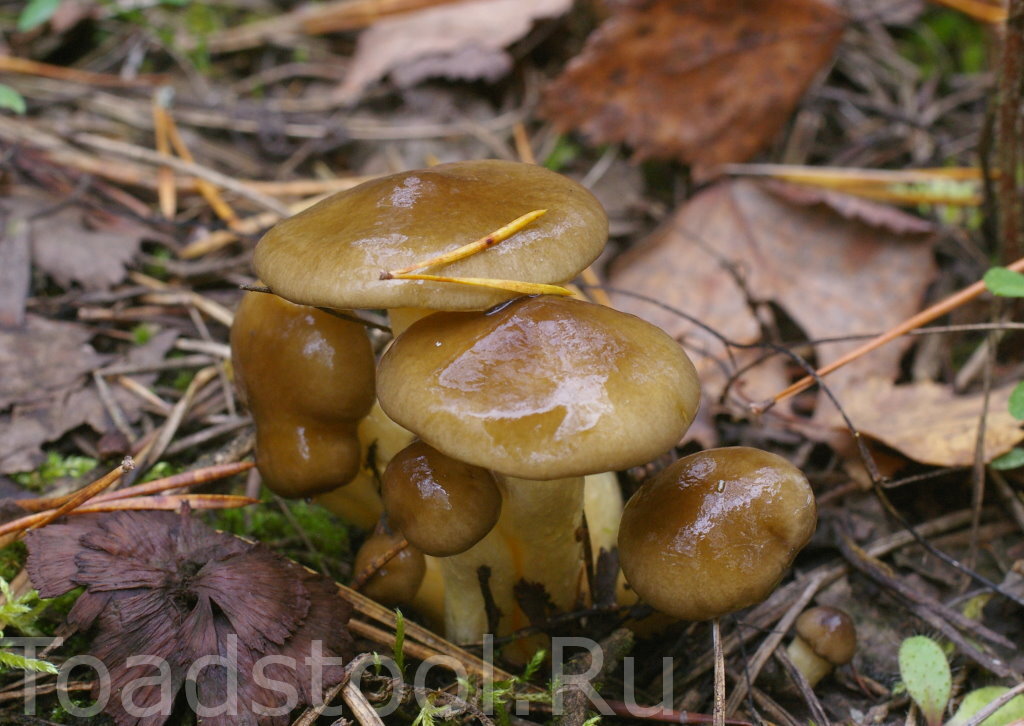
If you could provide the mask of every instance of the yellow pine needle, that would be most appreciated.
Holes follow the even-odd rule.
[[[998,5],[976,0],[931,0],[935,3],[958,10],[969,16],[981,21],[996,24],[1005,22],[1008,17],[1007,9]]]
[[[450,277],[422,274],[409,274],[404,273],[395,275],[390,279],[407,280],[419,280],[459,284],[511,291],[524,295],[538,295],[545,294],[549,295],[572,296],[572,292],[566,288],[554,285],[519,281],[484,278],[468,278]]]
[[[419,263],[399,269],[382,272],[380,276],[382,280],[394,279],[411,272],[428,267],[452,263],[490,248],[512,236],[546,213],[546,208],[529,212],[521,216],[493,232],[475,241],[462,246],[456,249]]]

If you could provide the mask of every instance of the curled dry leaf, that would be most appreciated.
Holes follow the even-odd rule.
[[[30,553],[26,566],[32,583],[42,597],[54,597],[79,586],[85,589],[67,616],[70,625],[93,632],[92,652],[109,670],[111,691],[119,696],[108,699],[106,709],[118,726],[159,725],[168,719],[187,676],[195,680],[199,702],[209,707],[223,703],[234,678],[228,667],[237,667],[237,711],[203,718],[202,723],[216,726],[241,723],[275,726],[289,724],[287,694],[292,688],[306,704],[323,695],[312,691],[340,681],[341,665],[323,659],[351,656],[352,640],[345,626],[351,610],[330,581],[255,544],[212,530],[190,515],[186,506],[181,512],[121,512],[81,517],[30,532],[25,539]],[[271,715],[254,710],[258,704],[283,713]],[[318,662],[322,679],[315,678],[309,658]],[[146,655],[155,660],[141,665],[129,658]],[[188,672],[205,662],[211,664],[199,671]],[[150,708],[149,716],[137,715]]]
[[[833,55],[846,21],[835,9],[814,0],[633,0],[595,31],[582,52],[546,90],[541,112],[562,128],[579,128],[596,143],[625,142],[633,147],[638,158],[663,157],[680,159],[702,169],[728,162],[747,161],[778,133],[806,88]]]
[[[874,378],[857,383],[856,395],[844,398],[844,408],[860,432],[877,440],[918,462],[936,466],[970,466],[974,463],[979,423],[983,407],[983,393],[957,396],[947,386],[927,381],[897,386],[884,379]],[[992,390],[986,420],[983,459],[987,462],[1007,452],[1024,438],[1024,427],[1008,412],[1008,401],[1013,385]]]
[[[460,80],[494,80],[511,71],[512,58],[504,49],[527,34],[536,20],[560,16],[569,9],[572,0],[471,0],[409,13],[379,21],[361,35],[352,64],[341,89],[342,98],[353,100],[370,84],[389,74],[399,86],[409,86],[429,77],[444,77]]]
[[[917,312],[923,293],[934,275],[930,224],[889,207],[831,192],[826,196],[778,184],[739,180],[719,184],[693,197],[658,230],[619,259],[610,274],[613,287],[640,291],[688,314],[736,342],[751,343],[761,339],[761,326],[750,305],[763,311],[765,303],[777,303],[812,339],[878,332]],[[711,334],[671,312],[622,294],[613,298],[618,308],[645,318],[685,341],[698,354],[694,358],[710,403],[719,396],[726,378],[720,364],[726,359],[722,345]],[[748,401],[761,401],[785,387],[784,359],[777,357],[745,374],[736,390]],[[828,381],[851,381],[874,375],[893,377],[906,344],[895,343],[835,373]],[[827,364],[858,344],[854,341],[817,346],[817,364]],[[764,351],[737,352],[737,364],[742,365]]]

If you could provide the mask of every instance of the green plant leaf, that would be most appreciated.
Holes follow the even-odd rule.
[[[999,471],[1016,469],[1020,467],[1024,466],[1024,448],[1016,447],[1005,454],[991,461],[989,466]]]
[[[395,632],[395,640],[393,650],[393,657],[400,673],[404,673],[405,668],[404,651],[405,628],[404,623],[404,615],[397,607],[395,610],[396,621]]]
[[[1002,686],[989,686],[972,691],[964,697],[955,715],[947,722],[946,726],[962,726],[989,703],[1006,693],[1009,689]],[[1024,719],[1024,696],[1017,696],[982,722],[980,726],[1004,726],[1020,719]]]
[[[951,673],[946,657],[941,648],[934,640],[925,636],[915,636],[902,641],[899,652],[899,664],[901,677],[911,697],[917,704],[929,726],[939,726],[942,722],[942,716],[951,693]]]
[[[29,0],[19,16],[17,26],[18,32],[24,32],[32,30],[42,25],[51,19],[60,5],[60,0]]]
[[[7,669],[12,669],[14,668],[52,674],[58,674],[58,669],[52,664],[42,660],[27,658],[23,656],[0,650],[0,668]]]
[[[1024,381],[1020,381],[1015,387],[1011,393],[1009,399],[1009,411],[1012,416],[1020,420],[1024,420]]]
[[[19,115],[25,114],[27,109],[26,103],[24,97],[16,90],[5,84],[0,84],[0,109],[11,111]]]
[[[989,291],[998,296],[1005,297],[1024,297],[1024,275],[1003,267],[994,267],[987,272],[984,277],[984,282]]]

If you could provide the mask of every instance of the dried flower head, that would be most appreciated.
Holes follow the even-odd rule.
[[[253,724],[288,724],[288,712],[301,702],[315,703],[326,687],[341,680],[340,659],[352,654],[352,639],[345,626],[352,607],[338,595],[334,584],[261,546],[212,530],[184,510],[180,513],[131,511],[82,516],[28,533],[26,540],[29,551],[27,568],[31,581],[42,597],[53,597],[83,585],[85,590],[68,614],[68,624],[82,630],[94,629],[92,653],[107,668],[110,689],[105,708],[119,726],[158,726],[166,721],[183,686],[187,700],[204,725]],[[102,698],[102,677],[94,688],[94,697]]]

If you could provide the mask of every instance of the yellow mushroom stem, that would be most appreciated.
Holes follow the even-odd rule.
[[[445,617],[447,637],[457,643],[479,642],[486,633],[490,632],[480,576],[481,568],[488,568],[487,588],[500,614],[495,635],[506,635],[532,624],[517,603],[514,588],[521,580],[542,585],[554,606],[561,612],[569,611],[580,604],[583,591],[583,548],[577,536],[582,522],[584,478],[577,477],[548,481],[536,481],[506,477],[501,515],[494,529],[482,540],[464,553],[442,559],[442,566],[445,582]]]

